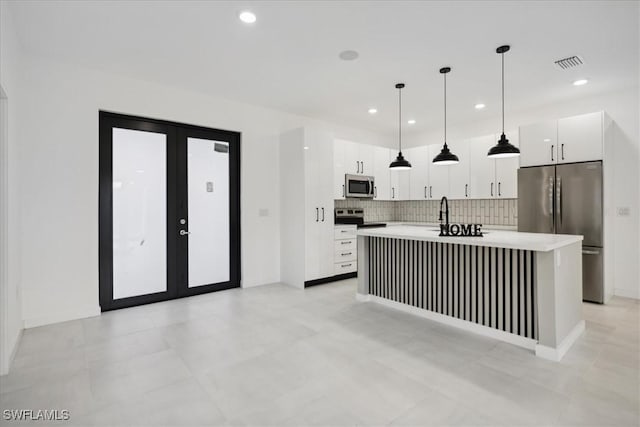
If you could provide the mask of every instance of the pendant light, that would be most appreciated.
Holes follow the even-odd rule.
[[[509,142],[504,133],[504,54],[510,50],[510,46],[506,45],[496,48],[496,53],[501,54],[502,64],[502,133],[498,143],[489,150],[488,157],[493,158],[502,158],[515,157],[520,155],[520,150]]]
[[[459,158],[449,150],[446,140],[446,98],[446,75],[451,71],[451,67],[445,67],[440,69],[440,73],[443,74],[444,80],[444,144],[442,149],[440,153],[432,160],[435,165],[451,165],[459,163]]]
[[[408,170],[412,167],[410,163],[403,156],[401,149],[401,139],[402,117],[401,108],[402,104],[401,99],[401,90],[405,87],[405,83],[399,83],[394,86],[398,89],[399,99],[399,151],[398,155],[394,161],[389,165],[389,168],[395,170]]]

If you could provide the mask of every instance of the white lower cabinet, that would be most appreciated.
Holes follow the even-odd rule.
[[[338,275],[357,272],[357,243],[356,238],[357,227],[354,225],[335,225],[333,234],[334,238],[334,259],[333,274]]]

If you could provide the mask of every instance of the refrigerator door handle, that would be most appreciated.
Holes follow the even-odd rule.
[[[555,192],[554,177],[552,176],[550,177],[549,178],[549,191],[548,189],[549,197],[549,206],[551,221],[552,222],[551,231],[553,233],[555,233],[555,203],[554,205],[555,197]]]
[[[562,226],[562,183],[561,176],[557,178],[556,190],[557,204],[556,209],[558,217],[559,226]]]
[[[593,250],[587,250],[583,249],[582,252],[582,254],[589,255],[599,255],[600,253],[599,251]]]

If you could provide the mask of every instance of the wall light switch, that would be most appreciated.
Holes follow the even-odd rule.
[[[265,217],[269,216],[269,210],[266,208],[263,208],[259,209],[259,216],[261,217]]]
[[[206,182],[206,191],[208,192],[212,192],[214,191],[213,182]]]
[[[618,207],[617,210],[617,215],[620,216],[629,216],[630,214],[630,208],[628,207]]]

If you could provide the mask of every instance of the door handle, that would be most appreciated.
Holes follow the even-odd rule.
[[[599,255],[600,253],[599,251],[589,250],[582,249],[582,254],[589,255]]]
[[[551,148],[551,161],[554,161],[554,146],[552,143]]]
[[[498,196],[501,197],[501,182],[498,182]]]
[[[494,195],[493,189],[494,185],[493,181],[492,183],[491,181],[491,187],[490,194],[492,198]]]
[[[561,143],[561,159],[564,160],[564,144],[565,146],[564,142],[562,145]]]
[[[343,183],[342,188],[342,197],[345,197],[345,186]]]
[[[465,184],[465,197],[468,197],[468,184]]]
[[[324,207],[320,208],[322,209],[322,220],[320,221],[324,222],[325,220],[325,209]]]
[[[180,230],[179,233],[182,236],[188,235],[192,233],[189,232],[184,230]]]
[[[319,220],[319,208],[316,207],[315,210],[316,208],[316,222],[320,221]]]

